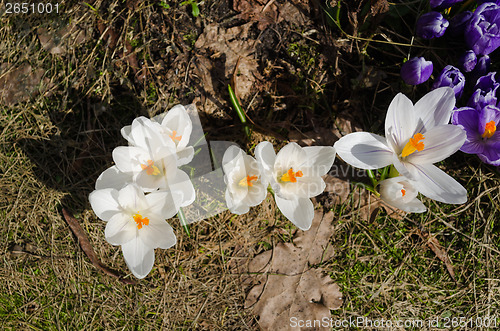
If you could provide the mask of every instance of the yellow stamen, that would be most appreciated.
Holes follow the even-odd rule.
[[[175,140],[180,141],[182,138],[182,136],[175,136],[177,135],[177,131],[174,130],[172,134],[171,136],[170,134],[170,138],[173,140]]]
[[[156,166],[155,166],[153,161],[152,160],[148,160],[147,163],[148,163],[147,165],[143,164],[141,164],[141,168],[147,171],[145,172],[149,175],[153,175],[155,176],[159,174],[160,172],[159,168]]]
[[[405,189],[401,189],[402,196],[404,197],[406,194],[406,190]]]
[[[405,157],[415,152],[416,151],[421,151],[423,150],[425,146],[423,142],[420,142],[420,140],[424,140],[425,138],[422,133],[417,133],[412,137],[414,138],[410,138],[408,142],[405,146],[402,152],[401,157]]]
[[[146,217],[143,218],[140,214],[136,214],[132,216],[137,225],[137,228],[140,229],[144,226],[142,225],[149,225],[149,219]]]
[[[297,182],[297,177],[302,177],[303,175],[302,171],[293,172],[293,168],[290,168],[286,173],[281,176],[281,181],[286,182],[290,182],[294,183]]]
[[[483,138],[491,138],[494,134],[496,132],[496,128],[495,121],[491,121],[487,123],[486,123],[485,127],[485,131],[484,132],[482,135]]]
[[[248,186],[252,187],[253,185],[252,181],[256,181],[258,178],[259,177],[255,175],[253,176],[247,176],[239,181],[239,185],[248,187]]]

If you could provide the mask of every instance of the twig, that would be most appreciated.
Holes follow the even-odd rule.
[[[121,282],[125,284],[135,285],[136,283],[133,279],[123,279],[124,275],[119,272],[108,267],[101,262],[94,251],[92,246],[86,234],[80,225],[79,221],[69,212],[63,207],[62,211],[64,218],[72,231],[77,238],[80,245],[82,249],[93,265],[104,273],[110,276],[117,278]]]

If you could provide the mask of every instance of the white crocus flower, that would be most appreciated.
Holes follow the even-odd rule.
[[[154,261],[154,248],[160,248],[167,249],[176,244],[176,238],[172,228],[165,220],[176,214],[179,196],[168,192],[155,192],[144,195],[141,189],[134,184],[130,184],[119,190],[108,188],[94,191],[89,195],[89,200],[94,211],[99,218],[106,222],[105,235],[107,241],[113,245],[120,245],[127,265],[136,278],[143,278],[151,271]]]
[[[135,125],[144,125],[154,129],[163,139],[165,145],[172,148],[176,151],[178,159],[178,165],[180,166],[190,163],[194,155],[194,150],[193,146],[188,146],[193,128],[192,122],[184,106],[180,105],[176,105],[167,112],[156,116],[151,119],[140,117],[134,120],[133,124],[123,127],[121,131],[123,137],[128,141],[131,146],[137,146],[145,148],[146,141],[141,137],[134,137],[133,132]]]
[[[153,121],[161,124],[161,133],[165,138],[173,141],[176,147],[179,165],[189,164],[193,158],[194,154],[194,150],[193,146],[188,146],[193,127],[192,122],[186,109],[183,105],[176,105],[167,112],[153,117]]]
[[[452,88],[444,87],[432,91],[427,94],[414,105],[406,96],[400,93],[394,98],[389,107],[385,122],[385,138],[375,134],[364,132],[357,132],[346,135],[337,141],[334,146],[339,156],[346,162],[355,167],[366,169],[377,169],[393,164],[400,174],[413,181],[416,189],[427,197],[442,202],[460,204],[467,201],[467,192],[463,186],[433,164],[443,160],[457,151],[463,144],[466,138],[466,132],[457,126],[449,124],[450,117],[455,104],[455,98]]]
[[[240,215],[248,212],[250,207],[260,204],[265,198],[267,194],[267,190],[268,182],[262,175],[257,161],[252,157],[248,155],[238,147],[234,146],[230,146],[224,153],[222,164],[223,170],[225,174],[224,179],[227,186],[225,196],[227,206],[232,213]]]
[[[303,148],[295,143],[289,143],[276,154],[271,143],[267,142],[262,142],[255,148],[255,154],[270,182],[275,194],[275,198],[277,205],[283,214],[294,224],[300,229],[305,230],[310,228],[314,214],[314,208],[310,198],[320,194],[325,188],[325,184],[321,176],[325,175],[330,169],[334,161],[335,155],[335,148],[326,146],[320,147],[307,147]]]
[[[418,192],[415,188],[413,182],[402,176],[390,178],[384,180],[379,183],[380,187],[379,191],[381,199],[390,205],[407,212],[421,213],[426,211],[427,209],[421,201],[417,199]]]
[[[188,175],[183,171],[178,169],[177,156],[171,142],[166,141],[149,122],[135,119],[128,137],[138,145],[134,146],[120,146],[114,149],[112,153],[116,168],[104,172],[101,176],[100,187],[106,187],[109,182],[109,187],[113,187],[114,184],[119,181],[118,175],[114,173],[116,169],[121,173],[126,173],[132,180],[146,192],[151,192],[157,190],[168,190],[181,192],[183,196],[180,207],[184,207],[190,205],[195,199],[195,193],[194,188]],[[127,175],[120,175],[122,179]]]

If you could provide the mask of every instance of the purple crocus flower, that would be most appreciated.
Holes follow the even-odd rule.
[[[404,82],[409,85],[417,85],[422,83],[428,80],[432,73],[433,69],[433,63],[424,59],[426,58],[420,57],[413,57],[402,65],[400,74]]]
[[[456,110],[452,116],[452,123],[461,127],[466,131],[467,137],[465,142],[460,150],[466,153],[473,154],[477,154],[483,162],[496,166],[500,166],[500,132],[496,130],[500,122],[500,109],[494,106],[489,105],[479,110],[468,107],[464,107]]]
[[[466,44],[478,55],[488,55],[500,46],[500,6],[491,2],[486,2],[478,7],[467,24],[464,31]]]
[[[471,96],[467,104],[470,107],[480,110],[486,106],[491,105],[496,106],[498,101],[496,96],[498,88],[500,87],[500,83],[496,79],[496,72],[492,72],[480,78],[479,78],[475,86],[475,90]]]
[[[477,57],[474,51],[470,50],[465,52],[459,57],[458,63],[459,61],[460,66],[464,71],[465,72],[469,72],[473,70],[477,63]]]
[[[474,14],[470,11],[465,11],[456,15],[450,19],[450,25],[448,29],[447,30],[453,37],[457,37],[461,35],[463,35],[465,28],[467,24],[473,15]]]
[[[495,4],[500,5],[500,0],[492,1],[494,0],[476,0],[476,1],[478,5],[488,2],[497,3]]]
[[[465,86],[465,78],[459,69],[448,64],[442,71],[436,80],[433,85],[433,89],[441,87],[447,86],[451,87],[454,91],[456,99],[459,99],[461,96]]]
[[[457,3],[464,1],[462,0],[430,0],[430,5],[432,9],[442,10],[450,7]]]
[[[478,58],[477,63],[472,73],[475,80],[485,75],[489,72],[491,61],[490,57],[487,55],[483,55]]]
[[[438,38],[444,35],[446,29],[449,25],[449,22],[443,17],[441,13],[435,11],[431,11],[422,15],[418,20],[416,24],[416,32],[417,36],[427,39]]]

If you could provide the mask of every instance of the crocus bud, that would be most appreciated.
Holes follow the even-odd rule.
[[[450,19],[450,25],[447,30],[447,33],[454,37],[457,37],[464,34],[464,31],[467,24],[473,15],[474,14],[470,11],[465,11],[456,15]]]
[[[460,56],[458,61],[460,66],[464,72],[469,72],[473,70],[477,63],[477,57],[474,51],[470,50],[465,52]]]
[[[413,57],[402,65],[400,75],[401,73],[401,77],[406,84],[413,85],[417,85],[422,83],[428,80],[432,73],[433,69],[433,63],[424,59],[426,58],[420,57]]]
[[[460,70],[448,64],[442,71],[433,85],[433,89],[438,89],[436,88],[447,86],[451,87],[454,91],[456,99],[459,99],[461,96],[465,86],[465,79],[464,75],[460,71]]]
[[[483,55],[478,58],[477,63],[472,73],[475,80],[479,79],[478,78],[483,76],[487,74],[489,71],[491,63],[491,58],[487,55]]]
[[[490,2],[486,2],[478,7],[467,24],[464,32],[465,40],[468,46],[478,55],[488,55],[500,46],[500,7],[494,3]]]
[[[449,25],[449,22],[438,12],[432,11],[422,15],[418,20],[416,24],[416,32],[417,36],[427,39],[438,38],[444,35],[446,29]]]
[[[497,106],[497,91],[500,86],[500,82],[497,81],[496,77],[496,72],[491,72],[486,75],[478,79],[476,84],[474,88],[475,90],[469,100],[467,104],[470,107],[480,110],[487,105]]]
[[[430,5],[432,9],[440,10],[448,8],[452,6],[457,3],[464,1],[462,0],[430,0]]]

